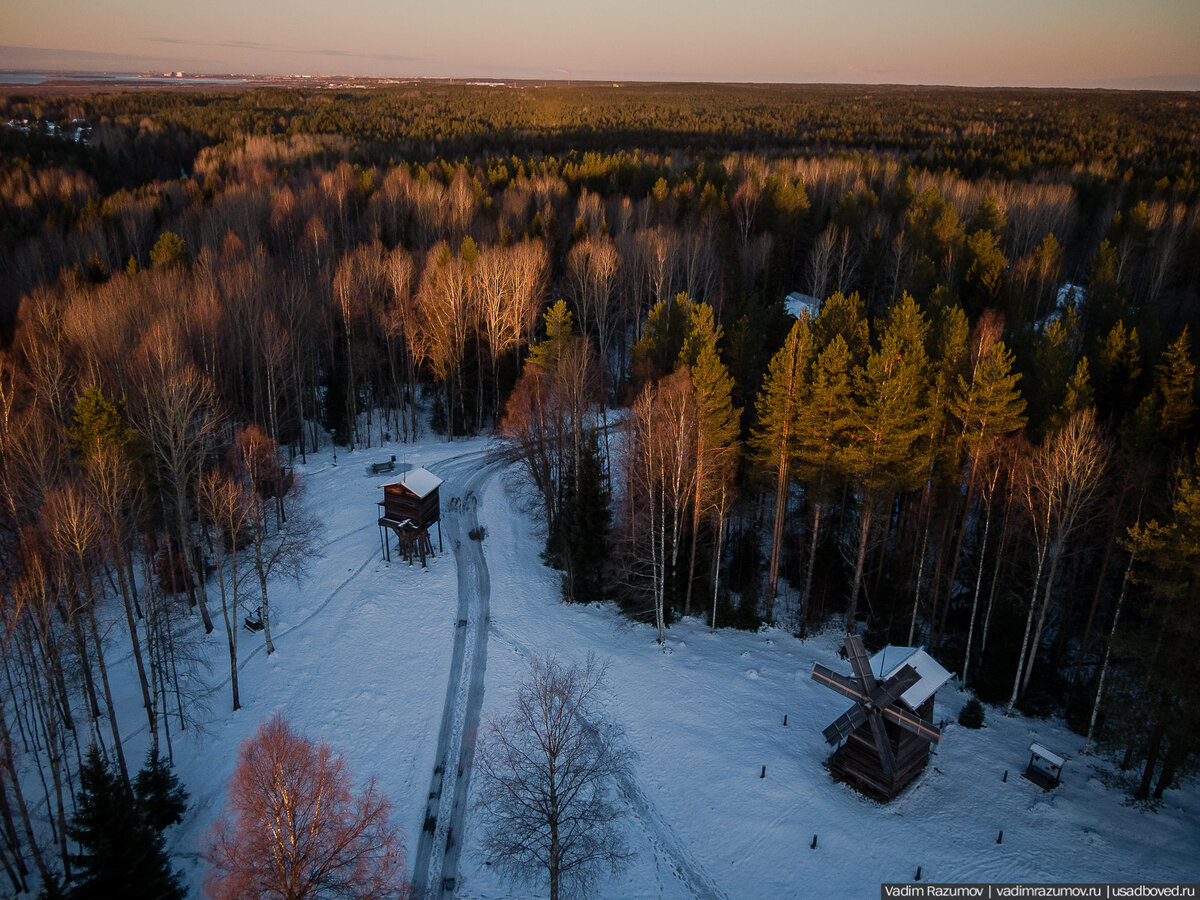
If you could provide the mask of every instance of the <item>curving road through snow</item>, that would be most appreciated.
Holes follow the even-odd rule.
[[[479,493],[486,481],[507,464],[506,458],[487,451],[476,451],[448,459],[440,466],[445,478],[444,492],[450,496],[442,522],[457,565],[458,611],[451,664],[432,778],[414,865],[413,886],[419,897],[431,898],[454,896],[471,770],[484,690],[489,616],[490,584],[477,515]]]

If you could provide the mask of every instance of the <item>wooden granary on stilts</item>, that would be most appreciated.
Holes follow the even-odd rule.
[[[822,732],[828,742],[837,747],[828,764],[833,774],[870,796],[887,801],[898,795],[927,766],[931,745],[940,742],[941,732],[933,723],[934,693],[952,676],[921,648],[887,646],[869,660],[859,635],[847,635],[845,646],[854,676],[841,675],[819,664],[814,664],[811,678],[853,701],[853,705]]]
[[[439,552],[443,552],[440,525],[440,506],[439,487],[444,481],[425,468],[417,468],[408,471],[401,480],[384,486],[384,500],[378,503],[382,513],[378,520],[381,548],[384,557],[390,562],[390,545],[388,531],[396,536],[400,551],[411,566],[415,555],[419,555],[423,568],[426,564],[426,555],[434,555],[429,530],[436,523],[439,541]]]

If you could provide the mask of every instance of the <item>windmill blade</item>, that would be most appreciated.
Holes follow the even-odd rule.
[[[893,706],[890,706],[881,710],[883,716],[903,728],[934,743],[940,743],[941,733],[939,729],[913,714],[902,711]]]
[[[823,730],[823,736],[830,745],[837,745],[864,722],[867,717],[861,705],[855,704]]]
[[[861,637],[855,634],[847,634],[844,643],[853,671],[861,683],[862,689],[871,697],[876,693],[877,683],[869,662]]]
[[[896,772],[896,764],[894,755],[892,751],[883,718],[878,712],[874,711],[868,717],[874,738],[876,748],[879,755],[883,771],[889,778],[894,777]]]
[[[911,687],[920,681],[921,677],[911,665],[906,664],[885,683],[881,685],[880,689],[872,699],[873,703],[882,709],[891,705]]]
[[[818,663],[814,663],[811,675],[813,680],[830,688],[849,699],[859,702],[864,702],[869,699],[855,679],[837,673]]]

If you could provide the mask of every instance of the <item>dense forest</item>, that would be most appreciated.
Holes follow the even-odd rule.
[[[73,801],[91,744],[128,784],[105,659],[132,655],[155,754],[170,760],[172,729],[190,728],[204,695],[198,641],[226,643],[236,710],[239,607],[257,608],[270,650],[270,579],[301,574],[321,536],[290,464],[331,443],[347,452],[429,437],[492,433],[509,449],[569,603],[609,600],[663,632],[678,615],[706,616],[715,628],[775,624],[801,634],[834,621],[864,633],[868,645],[923,643],[984,702],[1034,715],[1063,714],[1090,747],[1140,771],[1135,797],[1148,803],[1195,769],[1200,717],[1200,497],[1194,335],[1200,293],[1200,95],[915,88],[424,83],[360,91],[261,90],[0,97],[0,415],[0,539],[4,700],[0,708],[0,856],[13,889],[71,874]],[[98,622],[120,622],[121,646],[103,640]]]

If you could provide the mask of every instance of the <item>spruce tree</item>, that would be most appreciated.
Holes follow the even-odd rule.
[[[136,800],[148,823],[160,833],[173,824],[181,822],[187,807],[188,792],[179,784],[178,779],[169,766],[153,748],[147,755],[145,764],[134,780],[133,789]]]
[[[161,832],[154,827],[131,791],[101,757],[94,744],[79,775],[80,786],[75,813],[67,830],[68,836],[79,845],[80,852],[71,858],[75,873],[69,888],[69,896],[77,900],[108,900],[115,897],[151,900],[171,900],[185,895],[178,873],[172,871]]]
[[[564,600],[583,603],[597,602],[605,599],[603,569],[608,557],[611,516],[608,491],[605,486],[602,454],[595,431],[589,429],[582,442],[577,476],[568,471],[565,503],[562,515],[561,552],[564,574]]]

